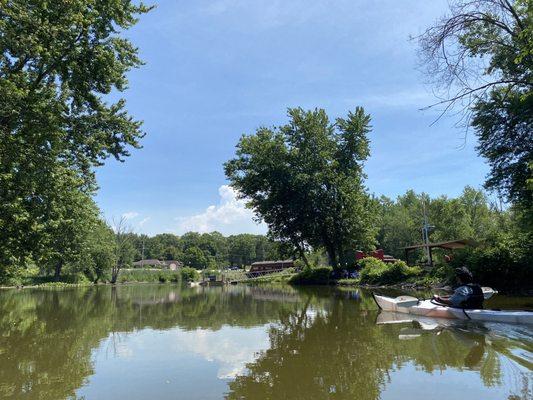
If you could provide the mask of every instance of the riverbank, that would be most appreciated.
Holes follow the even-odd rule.
[[[375,290],[379,289],[384,290],[411,291],[437,291],[448,292],[452,290],[452,286],[441,284],[428,284],[427,281],[415,282],[401,282],[392,284],[374,285],[361,283],[359,279],[329,279],[328,281],[297,283],[294,278],[299,274],[296,273],[288,275],[286,274],[282,275],[274,274],[251,279],[244,280],[238,283],[243,284],[261,285],[266,284],[285,284],[293,286],[307,287],[318,286],[327,286],[351,288],[360,288],[370,290]],[[176,276],[160,278],[156,271],[151,275],[144,275],[144,281],[138,273],[134,278],[131,276],[125,276],[116,283],[104,282],[95,283],[91,282],[74,283],[59,281],[61,282],[47,282],[35,284],[27,284],[8,286],[0,286],[0,290],[17,289],[44,289],[107,286],[118,286],[150,284],[170,284],[200,282],[197,280],[187,280],[175,278]],[[513,290],[498,290],[503,294],[517,295],[531,297],[533,296],[533,289],[525,288],[517,288]],[[176,275],[176,271],[171,271]]]
[[[125,269],[120,272],[116,284],[140,283],[175,283],[195,281],[199,279],[199,274],[195,269],[189,268],[182,268],[176,271],[156,269]],[[57,282],[53,276],[28,276],[21,278],[20,283],[9,285],[0,286],[0,289],[27,288],[51,288],[74,287],[105,285],[112,285],[110,279],[98,282],[92,282],[82,275],[63,275]]]
[[[381,289],[403,291],[423,291],[446,292],[452,291],[452,283],[450,279],[437,279],[429,274],[423,274],[419,276],[412,276],[404,281],[389,283],[377,283],[375,284],[363,283],[360,278],[351,279],[347,278],[335,279],[328,277],[326,267],[324,270],[316,272],[313,270],[303,273],[303,272],[280,276],[276,274],[268,275],[257,278],[242,281],[242,283],[255,284],[280,283],[285,283],[296,286],[334,286],[352,288],[360,288],[372,290]],[[503,294],[526,296],[530,297],[533,296],[533,288],[528,287],[512,288],[504,287],[506,288],[492,287]]]

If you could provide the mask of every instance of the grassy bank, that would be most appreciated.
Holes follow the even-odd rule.
[[[121,271],[118,278],[118,283],[130,283],[134,282],[157,283],[155,282],[164,283],[170,282],[173,283],[194,281],[199,279],[199,274],[194,268],[182,268],[176,271],[151,269],[130,269]]]
[[[262,277],[246,279],[239,282],[244,283],[256,283],[260,284],[265,283],[288,283],[292,277],[297,274],[294,272],[289,272],[285,271],[280,273],[274,273],[261,276]]]
[[[199,274],[195,269],[186,267],[175,271],[155,269],[126,269],[121,271],[117,280],[117,284],[132,283],[175,283],[195,281],[199,279]],[[89,281],[83,274],[77,274],[73,275],[62,275],[57,282],[53,276],[25,276],[20,278],[15,284],[2,286],[0,288],[11,288],[22,287],[26,288],[39,287],[59,288],[66,287],[91,286],[97,284],[108,284],[109,280],[103,281],[98,283]]]

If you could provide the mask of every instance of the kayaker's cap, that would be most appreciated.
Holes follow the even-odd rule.
[[[456,276],[460,277],[464,277],[471,280],[473,279],[473,276],[471,272],[468,268],[463,266],[464,267],[456,268],[455,270]]]

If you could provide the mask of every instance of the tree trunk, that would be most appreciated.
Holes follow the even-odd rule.
[[[57,283],[60,279],[60,276],[63,265],[63,263],[64,262],[60,261],[56,264],[55,268],[54,279]]]
[[[300,255],[306,266],[306,267],[310,267],[309,263],[306,256],[305,255],[305,251],[301,249],[300,250]]]
[[[327,252],[330,265],[335,269],[338,267],[338,263],[336,251],[334,244],[332,243],[328,240],[325,241],[326,247],[326,252]]]
[[[111,284],[115,284],[117,280],[120,269],[120,267],[118,266],[114,267],[113,267],[112,271]]]
[[[299,243],[298,242],[294,244],[298,250],[298,252],[303,261],[306,266],[306,267],[310,267],[309,263],[305,255],[305,250],[303,246]]]

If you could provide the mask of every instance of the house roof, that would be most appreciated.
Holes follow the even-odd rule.
[[[133,265],[141,265],[139,266],[148,265],[165,265],[167,266],[171,264],[182,265],[184,264],[180,261],[176,260],[163,260],[163,261],[156,259],[143,259],[145,260],[141,260],[134,262],[133,261]]]
[[[156,259],[143,259],[145,260],[140,260],[133,263],[135,265],[161,265],[162,263],[160,260]]]

